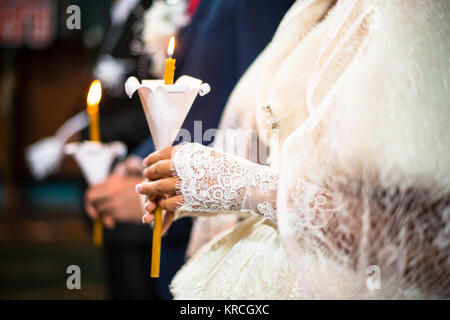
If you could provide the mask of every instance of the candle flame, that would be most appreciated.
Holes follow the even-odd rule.
[[[87,102],[88,106],[94,106],[98,105],[101,99],[102,94],[102,90],[101,83],[99,80],[94,80],[91,84],[88,94],[87,98]]]
[[[175,42],[175,38],[173,35],[170,39],[170,41],[168,47],[167,52],[170,57],[172,57],[172,56],[174,52]]]

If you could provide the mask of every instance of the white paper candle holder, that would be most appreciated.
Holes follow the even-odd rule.
[[[85,178],[90,186],[104,182],[106,180],[110,173],[111,166],[116,158],[124,158],[127,152],[126,146],[121,142],[102,143],[93,141],[85,141],[81,142],[77,142],[66,144],[64,148],[65,154],[73,156],[80,168]]]
[[[126,81],[125,86],[126,93],[130,98],[137,89],[156,149],[160,150],[171,145],[176,137],[192,105],[198,94],[202,96],[210,92],[210,86],[198,79],[188,76],[182,76],[172,85],[164,85],[164,80],[142,80],[141,84],[135,77],[131,77]]]

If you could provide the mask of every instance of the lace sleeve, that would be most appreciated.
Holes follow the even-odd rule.
[[[176,213],[178,217],[187,215],[202,216],[219,214],[240,213],[238,212],[263,215],[276,222],[276,196],[278,184],[278,176],[269,167],[253,163],[245,159],[222,152],[216,149],[205,147],[196,143],[189,143],[176,148],[172,155],[174,175],[179,178],[178,189],[183,196],[183,202]]]

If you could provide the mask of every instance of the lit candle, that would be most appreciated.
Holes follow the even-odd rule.
[[[99,80],[94,80],[91,84],[88,94],[87,101],[87,111],[89,115],[90,119],[90,140],[100,142],[99,118],[99,103],[101,98],[102,92],[101,84]]]
[[[99,103],[101,98],[102,92],[101,84],[99,80],[94,80],[91,84],[88,94],[87,101],[87,111],[89,115],[90,119],[90,141],[100,142],[99,116]],[[102,246],[103,240],[103,226],[100,218],[97,218],[93,224],[93,241],[94,245],[98,247]]]
[[[174,83],[174,76],[175,64],[176,60],[173,57],[174,50],[175,44],[175,40],[174,36],[172,36],[169,43],[167,52],[169,57],[166,59],[165,64],[164,81],[165,85],[170,85]]]
[[[152,253],[151,266],[151,278],[159,278],[160,260],[161,244],[162,222],[162,209],[159,205],[155,210],[153,229]],[[164,82],[165,85],[172,85],[174,82],[174,76],[175,64],[176,60],[172,58],[173,54],[175,45],[175,40],[174,36],[171,36],[167,51],[169,58],[167,58],[165,63]]]

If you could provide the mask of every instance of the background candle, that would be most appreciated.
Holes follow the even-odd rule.
[[[174,75],[175,65],[176,59],[172,58],[174,50],[175,43],[175,39],[173,35],[170,39],[170,40],[167,52],[169,56],[170,57],[166,59],[165,64],[164,81],[165,85],[170,85],[174,83]]]
[[[99,117],[99,104],[101,97],[102,92],[101,91],[101,84],[99,80],[94,80],[91,85],[88,93],[87,102],[87,111],[89,115],[90,119],[90,141],[100,141]]]
[[[100,142],[99,114],[99,103],[101,98],[102,92],[101,84],[99,80],[94,80],[91,85],[88,93],[87,102],[87,111],[89,115],[90,119],[90,140],[93,141]],[[98,247],[102,246],[103,240],[103,226],[100,218],[97,218],[93,224],[93,243]]]

